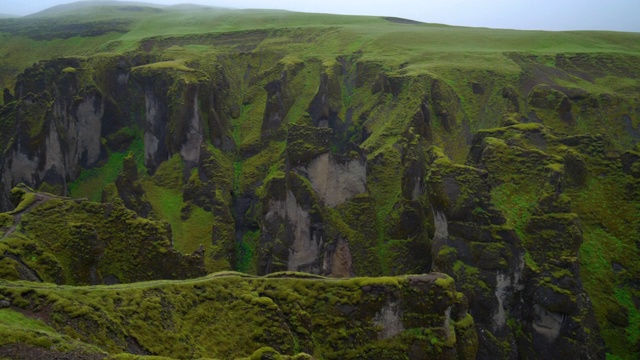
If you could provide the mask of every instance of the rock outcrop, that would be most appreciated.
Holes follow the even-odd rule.
[[[102,204],[36,192],[24,186],[14,188],[11,193],[16,209],[8,213],[2,213],[3,224],[0,228],[1,239],[0,250],[0,271],[3,279],[16,280],[42,281],[61,284],[87,285],[124,283],[157,279],[183,279],[205,275],[203,251],[198,251],[191,255],[182,255],[172,247],[171,229],[166,222],[148,220],[140,217],[134,212],[125,208],[122,201]]]
[[[377,279],[363,278],[339,280],[316,277],[298,273],[279,273],[262,279],[234,273],[221,273],[185,282],[141,283],[136,285],[86,288],[25,287],[4,283],[0,284],[0,299],[10,305],[3,312],[43,319],[37,330],[25,327],[19,329],[1,328],[3,340],[0,344],[0,353],[25,354],[50,351],[46,344],[57,344],[73,351],[88,351],[103,355],[153,355],[174,358],[191,357],[232,358],[269,356],[293,356],[301,353],[295,359],[396,358],[421,359],[435,357],[442,359],[475,359],[478,342],[464,296],[457,292],[451,277],[438,273]],[[23,347],[17,349],[3,342],[21,335]]]

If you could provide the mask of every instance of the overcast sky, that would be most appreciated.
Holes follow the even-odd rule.
[[[167,4],[188,3],[240,8],[260,8],[283,9],[298,11],[343,14],[374,15],[402,17],[426,22],[479,27],[552,30],[607,30],[640,32],[640,0],[410,0],[270,0],[266,1],[248,0],[155,0],[150,2],[158,4]],[[71,0],[0,0],[0,13],[19,15],[26,15],[58,4],[75,2]]]

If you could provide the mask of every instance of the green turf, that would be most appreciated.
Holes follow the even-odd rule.
[[[89,55],[104,51],[122,53],[137,49],[143,39],[152,37],[156,39],[183,35],[214,34],[260,30],[272,34],[271,40],[259,43],[256,50],[286,50],[289,56],[298,56],[303,59],[312,56],[333,59],[337,55],[362,51],[364,60],[382,61],[393,68],[408,62],[402,71],[407,74],[448,73],[456,69],[480,69],[506,73],[518,72],[518,68],[504,53],[509,52],[525,52],[533,54],[578,53],[605,53],[637,54],[640,49],[640,34],[593,31],[555,32],[501,30],[478,28],[455,27],[435,24],[408,25],[395,23],[376,17],[300,13],[271,10],[226,10],[222,9],[196,10],[165,9],[161,11],[148,10],[139,12],[123,11],[115,7],[77,9],[51,14],[49,18],[11,19],[0,20],[0,58],[4,59],[0,73],[0,87],[12,86],[12,79],[17,73],[37,60],[72,55]],[[104,28],[105,33],[98,36],[59,38],[35,40],[24,36],[13,36],[9,33],[29,21],[46,21],[54,33],[63,25],[92,22]],[[316,33],[304,41],[295,41],[283,34],[283,41],[275,41],[272,33],[285,30],[292,32],[304,30],[307,34],[312,30]],[[127,24],[119,27],[108,22],[116,19]],[[110,28],[120,32],[109,32]]]

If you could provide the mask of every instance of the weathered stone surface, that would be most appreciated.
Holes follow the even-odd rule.
[[[76,59],[60,59],[36,65],[19,78],[15,88],[20,99],[12,104],[14,117],[18,126],[13,132],[15,141],[5,150],[8,155],[4,158],[3,171],[4,192],[7,192],[18,183],[25,182],[37,187],[44,183],[54,186],[60,194],[66,194],[68,181],[78,176],[82,167],[96,166],[105,156],[106,152],[101,142],[103,122],[114,115],[111,104],[97,88],[88,86],[83,89],[76,74],[62,71],[65,67],[80,67],[80,61]],[[51,107],[45,106],[51,102]]]
[[[343,203],[353,197],[366,191],[366,159],[335,156],[329,153],[325,153],[312,160],[306,168],[298,170],[306,175],[311,183],[313,188],[326,206],[335,207]]]

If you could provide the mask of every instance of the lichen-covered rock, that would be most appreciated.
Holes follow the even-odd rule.
[[[38,64],[28,70],[16,83],[17,102],[11,103],[12,112],[8,115],[13,123],[11,142],[2,145],[4,151],[3,172],[4,193],[22,181],[38,188],[43,183],[48,184],[60,194],[66,194],[68,181],[77,177],[82,167],[94,166],[105,157],[106,152],[101,142],[102,126],[103,119],[113,115],[108,113],[112,109],[106,104],[109,102],[97,88],[90,86],[82,87],[80,76],[75,73],[62,71],[68,67],[78,68],[83,65],[78,59],[59,59],[59,60]]]
[[[567,148],[565,144],[581,145],[585,142],[557,138],[546,129],[538,125],[518,125],[483,131],[477,135],[468,160],[488,170],[488,182],[496,186],[490,192],[507,218],[507,225],[515,228],[519,239],[521,251],[525,251],[519,280],[514,295],[523,302],[514,302],[506,309],[511,329],[517,328],[528,336],[517,336],[519,356],[527,358],[553,358],[573,355],[584,359],[591,356],[604,357],[602,341],[598,335],[598,326],[593,315],[592,305],[582,286],[577,255],[584,238],[576,214],[571,213],[571,200],[564,194],[566,181],[573,186],[584,186],[586,179],[586,164],[578,148]],[[507,197],[522,196],[528,192],[534,196],[529,204],[523,201],[517,202]],[[560,153],[564,156],[552,155],[544,151]]]
[[[640,178],[640,151],[627,151],[621,155],[621,159],[623,171],[627,174],[632,176],[635,178]]]
[[[453,164],[437,147],[429,150],[430,168],[427,178],[427,192],[434,211],[435,234],[432,243],[432,255],[434,259],[434,269],[448,273],[459,282],[459,288],[470,299],[470,312],[477,317],[476,326],[480,339],[479,358],[512,358],[517,356],[516,336],[508,325],[510,310],[517,304],[515,295],[522,286],[524,248],[520,245],[520,240],[512,230],[504,227],[505,220],[493,205],[489,197],[490,189],[485,171],[468,166]]]
[[[437,273],[398,277],[338,280],[293,273],[281,273],[274,277],[257,278],[235,273],[219,273],[202,278],[179,282],[155,282],[124,286],[82,288],[46,286],[24,287],[5,282],[0,284],[0,296],[12,304],[5,312],[20,312],[43,321],[29,320],[28,324],[39,324],[38,332],[22,323],[6,322],[0,330],[0,352],[18,344],[27,348],[46,349],[52,343],[64,344],[68,350],[78,350],[90,347],[97,353],[116,355],[134,354],[163,356],[172,358],[201,357],[231,359],[268,354],[274,358],[308,359],[310,354],[317,358],[332,359],[395,358],[422,359],[429,358],[470,360],[475,358],[478,341],[464,295],[455,291],[455,285],[450,277]]]

